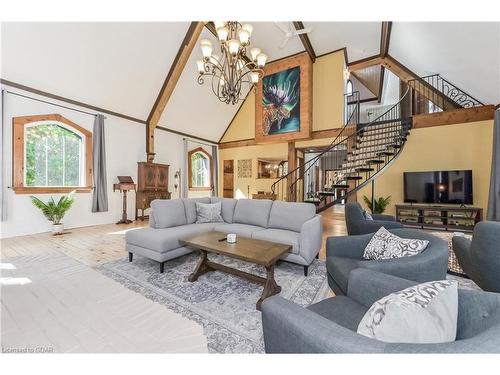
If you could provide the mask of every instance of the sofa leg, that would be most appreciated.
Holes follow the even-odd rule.
[[[164,273],[164,263],[166,262],[160,262],[160,273]]]
[[[304,276],[307,277],[308,275],[308,267],[310,266],[304,266]]]
[[[128,254],[129,262],[132,262],[133,258],[133,253],[129,252]]]

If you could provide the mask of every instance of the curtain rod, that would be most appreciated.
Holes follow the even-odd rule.
[[[98,114],[99,113],[94,113],[62,105],[51,102],[37,98],[22,94],[6,90],[2,90],[9,94],[29,99],[47,104],[67,109],[86,114],[93,116],[97,116]],[[105,119],[108,117],[104,117]]]

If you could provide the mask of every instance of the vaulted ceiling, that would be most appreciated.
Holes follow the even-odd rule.
[[[2,23],[1,77],[7,80],[145,120],[151,110],[189,26],[190,22],[163,23]],[[496,104],[500,102],[500,23],[411,23],[395,22],[392,26],[389,54],[420,76],[437,72],[483,102]],[[239,107],[218,102],[207,84],[200,86],[197,82],[197,72],[195,61],[201,57],[201,51],[195,47],[159,122],[160,126],[212,140],[218,141]],[[317,56],[346,47],[349,62],[377,55],[380,51],[381,22],[304,22],[304,27],[312,29],[308,36]],[[254,30],[251,44],[259,47],[268,54],[271,61],[303,51],[304,47],[299,38],[293,37],[283,46],[284,35],[282,29],[292,28],[292,22],[253,22]],[[200,38],[214,38],[208,30],[204,30]]]

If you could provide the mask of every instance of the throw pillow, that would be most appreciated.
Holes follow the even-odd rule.
[[[383,227],[381,227],[373,236],[364,251],[363,258],[369,260],[391,259],[417,255],[425,249],[430,241],[427,240],[402,238],[394,234],[393,234]]]
[[[365,219],[368,220],[373,220],[373,218],[371,214],[365,210],[366,211],[363,211]]]
[[[458,294],[456,281],[441,280],[423,283],[386,296],[375,302],[365,314],[358,326],[357,332],[362,335],[382,341],[394,343],[415,343],[419,344],[430,343],[442,343],[451,342],[456,339],[458,310]]]
[[[223,222],[222,215],[221,217],[222,202],[218,202],[213,204],[207,204],[203,203],[195,202],[196,206],[196,214],[197,216],[196,223],[206,223],[219,222]]]

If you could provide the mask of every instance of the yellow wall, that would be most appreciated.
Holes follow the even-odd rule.
[[[313,65],[313,113],[312,130],[322,130],[343,127],[344,90],[344,82],[343,73],[345,61],[343,51],[339,51],[334,53],[318,58]],[[247,139],[251,139],[255,137],[255,96],[253,92],[247,97],[223,138],[220,142],[226,142]]]
[[[453,125],[432,127],[412,130],[404,149],[401,154],[387,170],[380,177],[375,180],[375,197],[392,195],[391,203],[387,210],[388,214],[395,214],[395,204],[403,203],[403,172],[408,171],[460,170],[467,169],[473,170],[473,192],[474,206],[484,208],[483,214],[486,214],[491,168],[493,137],[493,120],[485,121]],[[371,184],[358,191],[358,201],[364,205],[362,201],[363,194],[371,198]]]
[[[323,130],[343,127],[344,96],[345,86],[343,73],[345,61],[343,50],[317,59],[313,65],[313,131],[318,130]]]
[[[280,144],[272,144],[251,146],[238,148],[222,149],[219,152],[219,171],[220,169],[219,177],[220,195],[222,195],[223,183],[223,160],[234,160],[234,184],[235,198],[246,198],[250,197],[258,191],[270,191],[271,186],[275,179],[257,179],[257,158],[282,158],[287,161],[287,143]],[[252,159],[252,178],[238,178],[238,160],[243,160],[246,159]],[[250,194],[248,194],[248,186],[250,186]]]
[[[222,139],[221,142],[225,142],[248,139],[253,139],[255,136],[255,95],[253,91],[249,93],[249,94],[245,100],[242,104],[237,114],[233,120],[230,126],[227,130]]]

